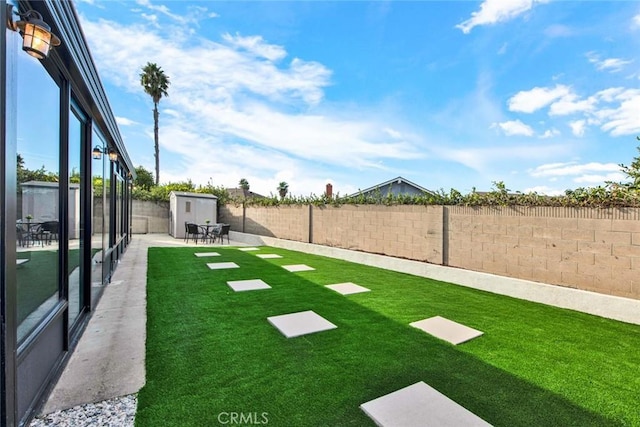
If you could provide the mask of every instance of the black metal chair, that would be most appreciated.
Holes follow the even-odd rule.
[[[26,242],[27,232],[23,226],[22,223],[20,223],[16,225],[16,238],[19,246],[25,246]]]
[[[40,241],[44,243],[51,244],[52,241],[58,241],[59,237],[59,221],[47,221],[40,224],[37,234]]]
[[[213,233],[214,239],[214,241],[219,238],[221,243],[222,245],[223,243],[223,238],[225,234],[227,237],[228,243],[230,243],[229,237],[230,225],[228,224],[222,224],[221,227],[214,229]]]
[[[206,238],[206,233],[204,229],[198,225],[194,223],[186,223],[186,242],[188,243],[190,236],[194,241],[197,245],[199,237],[204,242]]]

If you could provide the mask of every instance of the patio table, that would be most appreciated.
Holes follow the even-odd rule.
[[[35,222],[27,221],[29,222],[16,221],[16,230],[18,242],[18,246],[28,247],[32,244],[35,245],[36,240],[40,241],[38,234],[38,230],[42,223],[40,222]]]
[[[203,237],[203,243],[205,239],[209,239],[213,244],[215,241],[215,230],[221,227],[223,225],[219,223],[215,223],[213,224],[199,224],[198,226],[202,229],[203,229],[205,233]]]

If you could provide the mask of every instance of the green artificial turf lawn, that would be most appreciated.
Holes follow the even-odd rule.
[[[265,247],[255,253],[216,247],[221,257],[195,258],[194,248],[149,248],[147,295],[146,385],[140,390],[136,426],[197,426],[230,425],[232,412],[244,417],[244,425],[261,423],[276,426],[374,426],[358,405],[422,380],[495,426],[570,426],[640,425],[640,326],[632,325],[427,279],[318,256]],[[339,327],[333,330],[287,339],[267,321],[267,317],[311,309]],[[485,332],[481,337],[455,347],[412,327],[408,323],[439,315]],[[227,280],[259,279],[271,285],[272,289],[235,293],[226,285]],[[369,288],[372,292],[343,296],[323,286],[350,281]],[[242,268],[225,270],[208,270],[206,262],[236,262]],[[289,264],[308,264],[317,270],[292,274],[279,266]],[[278,253],[284,258],[263,260],[256,253]]]

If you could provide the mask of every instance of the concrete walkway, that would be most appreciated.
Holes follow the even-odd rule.
[[[101,401],[138,392],[145,382],[146,296],[147,248],[152,247],[182,246],[209,247],[220,245],[185,244],[182,239],[175,239],[170,236],[161,234],[135,235],[86,328],[60,379],[41,412],[45,414],[83,404]],[[231,245],[241,246],[252,245],[267,245],[342,259],[349,261],[441,280],[488,291],[586,312],[631,323],[640,324],[640,301],[487,274],[347,250],[246,234],[231,232]]]
[[[101,401],[138,392],[145,383],[146,299],[147,251],[149,247],[185,246],[198,247],[211,247],[220,245],[186,243],[181,239],[175,239],[168,235],[158,234],[135,235],[98,304],[66,367],[41,412],[45,414],[83,404]],[[231,241],[231,245],[244,245],[241,243]]]

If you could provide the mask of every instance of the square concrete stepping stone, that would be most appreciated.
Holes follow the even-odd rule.
[[[282,267],[291,272],[310,271],[315,270],[315,269],[309,266],[302,264],[299,264],[295,265],[286,265],[282,266]]]
[[[233,290],[237,292],[264,289],[269,289],[272,287],[263,281],[259,279],[253,279],[249,280],[228,281],[227,283]]]
[[[263,259],[273,259],[282,258],[282,256],[277,254],[257,254],[256,256]]]
[[[368,292],[371,290],[365,287],[349,282],[345,283],[335,284],[330,285],[326,285],[326,287],[335,291],[343,295],[355,294],[357,293]]]
[[[410,325],[426,332],[436,337],[449,342],[455,345],[460,344],[480,336],[484,334],[482,332],[439,316],[436,316],[431,318],[425,319],[411,323]]]
[[[288,338],[291,338],[299,336],[318,332],[337,328],[337,326],[312,311],[306,311],[270,317],[266,319],[283,334]]]
[[[462,426],[469,427],[491,426],[490,424],[457,403],[421,381],[409,386],[363,404],[359,407],[379,426],[386,427],[404,427],[423,426],[456,427]]]
[[[254,247],[240,247],[242,248],[238,248],[238,250],[243,251],[253,251],[260,250],[260,248]]]
[[[239,268],[239,267],[236,263],[232,262],[221,262],[217,263],[207,263],[208,267],[213,270],[218,269],[222,269]]]
[[[209,257],[220,256],[220,254],[216,252],[201,252],[193,254],[197,257]]]

